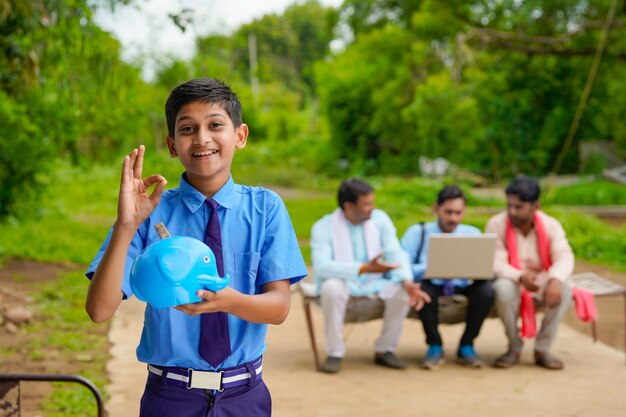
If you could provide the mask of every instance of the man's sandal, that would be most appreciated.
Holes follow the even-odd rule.
[[[514,350],[509,350],[504,354],[497,358],[493,365],[497,368],[509,368],[519,363],[520,359],[520,352],[512,351]]]
[[[564,365],[562,361],[549,354],[548,352],[541,352],[535,351],[535,364],[544,368],[552,370],[559,370],[563,369]]]

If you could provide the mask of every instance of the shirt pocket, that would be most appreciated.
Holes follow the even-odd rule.
[[[256,294],[257,292],[256,284],[257,276],[260,260],[260,252],[250,252],[246,253],[234,254],[235,266],[234,288],[239,291],[246,294]]]

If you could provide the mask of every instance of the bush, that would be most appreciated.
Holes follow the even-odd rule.
[[[18,215],[25,216],[31,214],[33,209],[37,208],[37,204],[31,204],[35,199],[44,181],[45,174],[49,171],[53,157],[53,146],[36,123],[34,123],[25,106],[15,103],[4,92],[0,91],[0,146],[0,219],[10,215]]]
[[[559,187],[546,193],[542,198],[543,204],[562,205],[626,205],[626,189],[623,185],[601,180],[597,181],[587,181],[575,184]]]

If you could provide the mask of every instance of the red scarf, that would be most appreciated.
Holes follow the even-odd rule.
[[[536,326],[534,302],[531,293],[523,287],[521,291],[520,312],[520,316],[522,320],[521,336],[525,338],[533,338],[536,334]],[[573,294],[578,318],[585,322],[597,320],[597,310],[593,293],[583,288],[573,287]],[[533,216],[533,220],[537,237],[537,248],[543,270],[548,270],[552,264],[552,260],[550,254],[550,241],[542,219],[536,210]],[[517,269],[521,269],[518,252],[516,235],[508,217],[506,218],[506,245],[509,256],[509,263]]]
[[[521,332],[521,336],[525,338],[533,338],[536,334],[535,310],[532,295],[523,287],[521,291],[520,312],[520,316],[522,320]],[[537,210],[533,215],[533,219],[535,230],[537,237],[537,247],[541,265],[543,270],[548,270],[552,264],[552,260],[550,254],[550,241],[542,219]],[[518,269],[521,269],[515,232],[508,216],[506,222],[506,230],[505,234],[507,251],[509,256],[509,264]]]

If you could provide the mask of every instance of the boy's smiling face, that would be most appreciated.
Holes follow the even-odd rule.
[[[174,138],[168,135],[167,140],[169,152],[173,157],[177,156],[186,170],[188,182],[205,195],[213,195],[228,180],[235,149],[245,147],[248,134],[248,128],[244,123],[235,128],[229,115],[220,104],[195,101],[183,106],[176,116]]]

